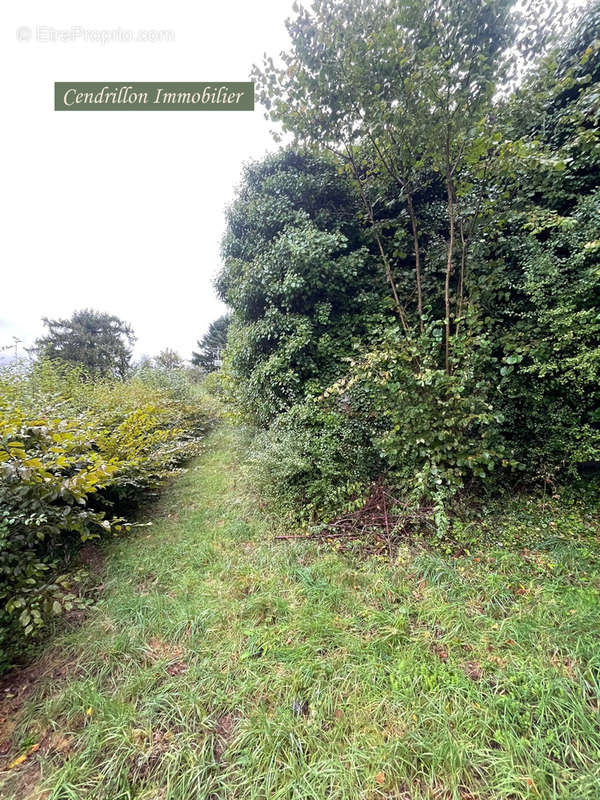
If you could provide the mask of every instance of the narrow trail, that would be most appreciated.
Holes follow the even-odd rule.
[[[593,657],[599,618],[591,603],[597,568],[575,586],[553,573],[533,575],[521,556],[501,550],[475,558],[445,559],[434,554],[402,552],[392,568],[384,557],[354,564],[343,555],[308,542],[273,542],[274,529],[245,483],[240,468],[244,450],[237,432],[226,425],[209,436],[206,453],[174,482],[152,514],[152,526],[108,545],[98,601],[78,627],[57,637],[27,676],[26,699],[5,721],[10,749],[0,766],[0,796],[17,800],[184,800],[200,798],[324,799],[405,798],[598,797],[600,734],[586,665]],[[565,567],[571,573],[591,567],[578,550]],[[544,795],[544,776],[554,773],[557,793]],[[570,760],[557,774],[555,766],[568,746]],[[516,593],[506,589],[507,582],[524,587]],[[25,756],[19,764],[6,769],[18,755]]]

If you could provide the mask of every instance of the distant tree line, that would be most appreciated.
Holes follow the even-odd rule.
[[[90,309],[75,311],[69,319],[42,319],[48,333],[37,339],[31,351],[38,358],[61,362],[83,368],[83,373],[90,378],[126,378],[133,370],[132,349],[136,338],[130,325],[116,316]],[[218,354],[224,350],[229,317],[225,316],[212,323],[202,340],[198,342],[199,352],[193,353],[192,364],[201,368],[202,372],[207,373],[216,369],[215,363]],[[155,357],[143,356],[137,364],[138,368],[154,368],[168,371],[183,370],[186,366],[184,359],[173,348],[165,348]]]

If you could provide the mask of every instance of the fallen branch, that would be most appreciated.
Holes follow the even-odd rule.
[[[371,489],[363,505],[351,513],[347,512],[342,516],[324,525],[320,529],[307,534],[292,534],[275,536],[274,540],[297,540],[314,541],[363,539],[365,543],[382,542],[387,550],[388,558],[392,561],[395,547],[398,543],[421,531],[423,527],[431,521],[433,510],[430,506],[410,506],[408,501],[401,502],[380,483],[376,483]]]

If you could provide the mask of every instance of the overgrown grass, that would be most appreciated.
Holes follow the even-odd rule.
[[[111,546],[101,599],[81,627],[57,639],[46,657],[49,673],[14,721],[9,759],[40,743],[22,764],[4,772],[4,797],[84,800],[217,798],[278,799],[434,798],[491,800],[527,798],[594,800],[600,796],[600,656],[599,551],[597,518],[590,511],[535,503],[485,520],[483,546],[459,557],[405,547],[393,565],[374,557],[362,562],[308,542],[274,543],[274,526],[240,481],[238,465],[242,448],[236,431],[226,428],[212,434],[210,451],[166,493],[151,528]]]

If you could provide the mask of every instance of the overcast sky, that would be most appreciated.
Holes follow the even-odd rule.
[[[265,50],[272,55],[287,47],[284,19],[291,14],[292,0],[219,0],[215,2],[112,0],[84,3],[73,0],[2,3],[3,142],[0,313],[0,347],[9,344],[15,334],[28,344],[42,332],[41,316],[63,317],[80,308],[91,307],[115,314],[131,323],[138,337],[136,354],[154,354],[169,346],[188,358],[197,340],[223,309],[213,293],[212,280],[219,265],[219,243],[223,231],[225,206],[231,199],[244,162],[276,148],[260,107],[253,112],[53,112],[53,81],[245,81]],[[163,42],[125,41],[142,31],[165,31]],[[75,30],[75,41],[48,41],[58,32]],[[93,42],[115,28],[121,41]]]

